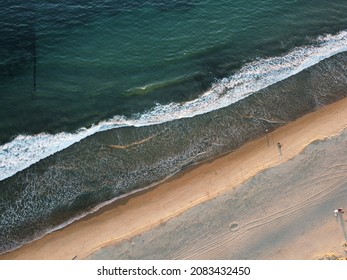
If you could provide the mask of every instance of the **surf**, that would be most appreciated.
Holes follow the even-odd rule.
[[[322,61],[339,53],[347,51],[347,30],[334,35],[330,34],[318,37],[312,44],[299,47],[282,56],[260,58],[244,65],[241,69],[231,76],[215,81],[211,86],[209,90],[203,93],[197,99],[182,103],[158,104],[152,109],[143,113],[135,114],[129,118],[118,115],[87,128],[81,128],[74,133],[63,132],[56,134],[41,133],[36,135],[19,135],[9,142],[0,147],[0,181],[10,177],[33,164],[70,146],[96,133],[117,128],[131,126],[137,127],[154,125],[184,118],[190,118],[226,107],[256,93],[258,91],[290,77]]]

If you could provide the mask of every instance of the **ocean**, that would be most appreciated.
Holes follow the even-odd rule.
[[[345,0],[328,1],[324,0],[233,1],[221,0],[133,0],[129,1],[93,0],[89,1],[71,0],[2,0],[0,7],[0,253],[12,250],[76,220],[119,198],[152,185],[190,166],[236,149],[246,142],[261,136],[297,118],[347,96],[347,4]]]

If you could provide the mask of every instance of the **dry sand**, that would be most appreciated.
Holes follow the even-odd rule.
[[[335,207],[347,207],[347,129],[342,135],[313,143],[292,160],[257,174],[247,182],[213,199],[200,204],[188,210],[184,213],[153,229],[128,240],[99,250],[91,255],[90,259],[309,259],[322,258],[326,254],[340,258],[346,258],[347,254],[343,245],[347,240],[345,220],[347,216],[341,215],[335,217],[333,211]]]
[[[280,128],[264,137],[248,143],[236,151],[190,169],[151,189],[122,200],[98,212],[59,231],[52,233],[17,250],[0,256],[3,259],[47,259],[98,258],[170,258],[219,259],[223,258],[246,259],[298,259],[315,258],[326,253],[345,254],[342,245],[345,241],[344,217],[335,218],[332,211],[334,207],[347,207],[347,155],[343,153],[347,146],[347,136],[341,133],[347,126],[347,98],[305,116]],[[303,152],[311,142],[330,137],[327,141],[312,144]],[[279,141],[282,145],[281,152],[277,145]],[[240,185],[250,179],[246,184]]]

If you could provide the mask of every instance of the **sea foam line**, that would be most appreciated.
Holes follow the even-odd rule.
[[[127,118],[123,116],[116,116],[111,119],[99,123],[88,128],[82,128],[74,133],[64,133],[52,134],[42,133],[35,135],[19,135],[13,140],[0,147],[0,181],[5,179],[41,160],[76,143],[85,138],[98,132],[126,126],[133,126],[137,127],[158,124],[182,118],[188,118],[213,111],[230,105],[260,90],[296,74],[307,68],[312,66],[325,59],[342,52],[347,51],[347,31],[342,31],[337,34],[318,37],[315,44],[310,46],[304,46],[296,48],[284,56],[265,58],[260,59],[244,65],[238,72],[231,76],[220,80],[214,83],[211,88],[196,99],[182,104],[172,103],[165,105],[158,104],[150,111]]]

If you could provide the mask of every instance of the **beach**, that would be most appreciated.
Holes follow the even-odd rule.
[[[117,201],[84,218],[28,244],[12,252],[1,255],[0,259],[29,259],[142,258],[184,258],[208,259],[231,258],[247,259],[251,258],[278,259],[313,259],[328,253],[333,253],[343,257],[345,237],[343,215],[335,219],[332,211],[337,207],[347,207],[346,182],[346,163],[340,149],[347,147],[346,134],[344,130],[347,126],[347,99],[345,98],[287,124],[262,137],[247,143],[235,151],[188,168],[165,181],[148,189]],[[192,234],[174,231],[183,223],[194,225],[198,214],[204,218],[202,224],[213,228],[209,231],[200,232],[189,242],[184,240]],[[223,203],[215,203],[219,199],[229,201],[228,195],[234,196],[235,214],[240,212],[240,216],[232,215],[234,209],[231,204],[229,219],[213,214],[212,209],[225,215],[222,207]],[[154,238],[165,234],[166,239],[176,239],[175,248],[161,255],[161,247],[165,239]],[[249,184],[265,172],[270,176],[265,183],[252,183],[263,195],[252,195],[253,191]],[[313,164],[319,161],[320,156],[336,163],[321,170],[322,166]],[[129,248],[130,243],[135,247],[131,253],[113,249],[120,246]],[[212,226],[218,218],[225,227],[218,232]],[[152,249],[143,250],[145,244],[153,244]],[[289,189],[281,189],[284,178],[288,178],[284,185]],[[316,144],[325,146],[315,151]],[[306,172],[303,166],[310,167],[311,172]],[[262,225],[270,224],[276,221],[271,228]],[[243,232],[238,238],[232,239],[239,232]],[[237,201],[238,190],[242,195]],[[318,238],[312,244],[312,237]],[[276,168],[284,168],[280,173]],[[311,202],[315,200],[319,201],[315,205]],[[277,240],[272,234],[277,234]],[[329,193],[332,197],[324,194]]]
[[[331,210],[345,207],[344,181],[346,120],[347,76],[347,7],[344,1],[281,1],[275,5],[269,0],[248,2],[220,0],[188,1],[175,0],[101,1],[58,1],[20,1],[1,3],[0,84],[0,258],[17,259],[216,259],[304,258],[343,258],[344,215],[331,216]],[[318,237],[316,245],[308,244]]]

